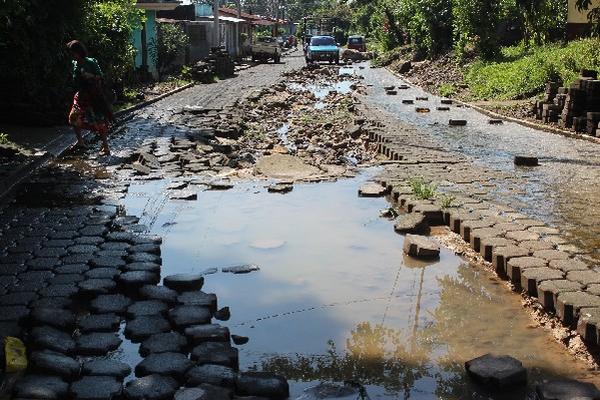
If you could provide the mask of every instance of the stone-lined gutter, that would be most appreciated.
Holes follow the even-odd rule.
[[[556,318],[570,333],[570,341],[579,335],[586,344],[594,347],[600,345],[600,275],[587,260],[581,256],[582,252],[570,246],[558,230],[507,207],[467,194],[456,199],[453,204],[444,208],[442,199],[422,200],[415,196],[409,182],[417,174],[422,173],[426,182],[451,181],[452,166],[456,164],[442,155],[435,156],[430,159],[420,159],[419,153],[411,154],[410,146],[396,130],[381,130],[370,132],[370,140],[381,154],[393,161],[387,165],[387,170],[376,181],[382,185],[392,205],[406,213],[400,215],[395,228],[398,233],[421,233],[422,222],[429,226],[444,225],[462,237],[467,246],[473,249],[499,277],[510,282],[514,291],[521,293],[552,319]],[[590,361],[589,352],[584,352]]]
[[[486,109],[480,106],[453,98],[453,102],[457,103],[463,106],[471,108],[481,113],[496,119],[501,119],[534,129],[541,130],[551,133],[558,134],[566,137],[584,140],[594,143],[600,144],[600,138],[573,132],[556,127],[508,116]],[[393,75],[415,87],[420,89],[430,94],[430,92],[413,82],[407,77],[392,70],[386,67]]]

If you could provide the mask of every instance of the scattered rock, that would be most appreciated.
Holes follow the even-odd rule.
[[[405,236],[403,251],[410,256],[417,258],[434,258],[439,257],[440,253],[440,246],[433,239],[423,236],[419,236],[409,234]]]
[[[260,270],[261,269],[257,266],[252,264],[247,264],[249,265],[242,265],[238,266],[226,267],[222,268],[222,272],[227,273],[240,274],[244,274]]]
[[[249,338],[245,336],[243,336],[232,334],[231,337],[232,341],[237,345],[243,345],[249,342]]]
[[[268,189],[267,189],[269,193],[277,193],[284,194],[293,191],[293,185],[280,184],[276,184],[268,187]]]
[[[218,320],[223,321],[227,321],[230,319],[231,315],[229,307],[223,307],[214,313],[214,317]]]
[[[163,282],[164,286],[169,288],[178,292],[182,292],[200,290],[202,289],[204,282],[204,278],[202,274],[197,273],[193,274],[183,274],[171,275],[164,278]]]
[[[487,354],[466,362],[465,367],[468,375],[476,381],[487,386],[498,389],[506,389],[518,386],[525,385],[527,381],[527,372],[520,361],[510,356],[496,356],[491,354]]]
[[[460,120],[450,119],[449,121],[449,125],[452,126],[465,126],[467,125],[467,121],[465,120]]]
[[[539,164],[538,158],[536,157],[520,155],[516,155],[514,158],[514,164],[517,166],[538,166]]]
[[[261,396],[276,400],[283,400],[289,398],[289,386],[285,378],[281,376],[272,374],[265,372],[247,372],[238,375],[236,382],[236,393],[248,396]]]

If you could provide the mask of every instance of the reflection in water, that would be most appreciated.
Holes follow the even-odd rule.
[[[542,330],[529,328],[531,321],[520,303],[520,296],[512,294],[488,273],[472,267],[447,250],[442,249],[441,259],[425,264],[402,255],[402,236],[394,234],[390,221],[378,217],[380,210],[388,206],[384,199],[357,198],[357,189],[369,177],[368,173],[352,179],[316,185],[295,185],[294,191],[284,196],[273,196],[264,189],[264,184],[242,184],[227,192],[208,191],[199,193],[197,202],[162,202],[168,182],[158,181],[132,186],[126,200],[128,212],[143,216],[141,222],[151,227],[152,232],[164,236],[162,248],[163,274],[200,272],[210,268],[253,263],[260,266],[260,271],[242,276],[218,272],[206,277],[204,290],[218,294],[220,306],[229,306],[233,313],[227,324],[232,333],[250,337],[250,342],[240,348],[241,369],[268,369],[291,377],[292,400],[305,395],[304,389],[325,381],[342,383],[346,380],[362,384],[371,399],[477,399],[486,393],[471,386],[463,371],[463,363],[469,359],[490,352],[509,354],[522,360],[531,373],[531,383],[556,374],[582,379],[595,380]],[[516,393],[509,399],[523,399],[524,393]],[[156,203],[161,207],[156,217]]]

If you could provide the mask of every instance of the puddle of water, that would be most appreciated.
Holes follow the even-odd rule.
[[[379,210],[389,207],[384,199],[357,198],[357,188],[372,175],[372,171],[351,179],[330,183],[296,185],[294,191],[284,196],[266,193],[264,182],[243,184],[229,191],[199,193],[198,202],[165,202],[167,181],[157,181],[131,186],[125,205],[129,213],[143,216],[140,222],[150,226],[153,233],[162,235],[163,276],[235,265],[258,264],[261,270],[245,275],[233,275],[220,272],[207,276],[204,290],[218,294],[219,306],[231,306],[232,318],[226,323],[233,333],[250,337],[250,342],[240,348],[241,368],[265,370],[281,373],[290,379],[292,399],[309,395],[303,391],[323,381],[340,382],[351,380],[363,385],[371,399],[477,399],[489,395],[480,388],[472,386],[462,370],[464,361],[488,352],[509,354],[521,359],[529,370],[531,385],[553,375],[592,379],[590,375],[542,330],[530,327],[531,320],[520,305],[520,297],[511,293],[493,277],[465,263],[449,251],[443,251],[440,260],[429,263],[417,262],[402,255],[402,237],[394,233],[390,221],[378,218]],[[524,391],[491,398],[500,399],[525,399]]]
[[[351,93],[354,82],[347,80],[342,81],[338,82],[308,84],[304,84],[292,82],[293,83],[288,83],[288,87],[293,91],[309,91],[313,93],[318,100],[322,101],[329,95],[334,92],[342,94],[346,94]]]
[[[296,154],[297,150],[297,146],[293,143],[289,141],[288,135],[290,126],[287,122],[280,127],[277,131],[278,136],[282,143],[284,147],[286,147],[290,153],[291,154]]]

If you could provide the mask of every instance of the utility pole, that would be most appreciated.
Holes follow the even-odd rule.
[[[215,47],[219,47],[221,43],[220,30],[219,14],[220,2],[219,0],[213,0],[213,16],[214,20],[213,33],[213,39],[214,41],[213,46]]]

